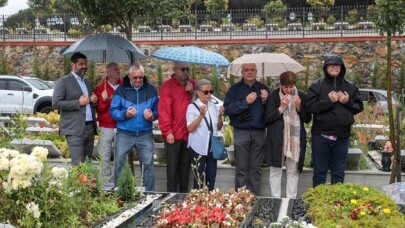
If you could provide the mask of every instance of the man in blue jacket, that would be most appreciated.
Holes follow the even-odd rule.
[[[257,71],[256,64],[252,63],[247,63],[242,65],[242,80],[231,87],[226,94],[224,102],[225,114],[229,116],[230,120],[230,125],[233,126],[235,155],[235,189],[246,187],[256,195],[260,195],[260,183],[261,173],[260,169],[264,156],[265,134],[265,122],[264,117],[266,104],[268,96],[268,88],[263,84],[256,80]]]
[[[354,122],[354,115],[363,110],[363,103],[358,88],[352,83],[344,79],[346,69],[343,61],[341,57],[336,55],[326,57],[323,68],[325,77],[317,80],[311,85],[308,91],[306,104],[308,113],[313,114],[313,122],[311,130],[312,138],[312,158],[314,171],[313,180],[313,188],[326,182],[327,173],[329,168],[331,169],[331,184],[344,183],[346,163],[348,152],[351,127]]]
[[[123,79],[123,84],[119,86],[115,92],[111,103],[110,114],[117,122],[117,132],[115,146],[115,155],[114,168],[115,186],[117,186],[117,181],[126,160],[133,147],[135,148],[142,167],[143,178],[142,182],[146,191],[155,191],[155,182],[153,156],[154,146],[152,128],[152,123],[158,116],[157,108],[158,100],[158,95],[154,86],[149,83],[144,75],[144,70],[142,64],[135,64],[130,66],[128,76]]]

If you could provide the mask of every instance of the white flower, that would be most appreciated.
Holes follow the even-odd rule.
[[[38,205],[33,202],[31,202],[27,204],[26,207],[27,211],[33,214],[34,218],[38,218],[40,217],[40,213]]]
[[[4,157],[5,158],[0,157],[0,171],[3,170],[8,170],[9,168],[9,161],[8,159]]]
[[[42,162],[46,160],[47,158],[48,153],[48,149],[46,148],[37,146],[32,149],[32,151],[31,155],[32,155],[39,159],[39,161],[43,161]]]
[[[61,167],[62,168],[57,167],[53,167],[51,171],[51,174],[52,172],[54,178],[58,180],[62,180],[68,177],[68,172],[65,168]]]

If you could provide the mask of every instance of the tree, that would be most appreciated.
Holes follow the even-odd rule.
[[[394,149],[394,155],[393,166],[390,179],[390,184],[395,182],[395,178],[396,176],[399,182],[401,178],[401,170],[397,170],[397,165],[400,164],[400,151],[396,141],[395,135],[392,101],[392,84],[391,80],[392,74],[392,48],[391,44],[392,40],[392,36],[403,33],[403,26],[405,22],[405,0],[376,0],[377,12],[378,18],[376,24],[376,26],[380,34],[385,37],[385,40],[387,52],[386,58],[387,62],[386,76],[387,86],[388,103],[389,117],[389,131],[390,133],[389,138],[391,142]]]
[[[78,9],[88,18],[90,23],[96,27],[109,24],[115,26],[119,26],[124,32],[128,40],[132,40],[132,36],[133,26],[136,18],[148,15],[148,12],[152,12],[157,9],[159,9],[160,1],[156,0],[118,0],[114,1],[106,0],[67,0],[71,5],[74,8]]]
[[[228,9],[228,0],[204,0],[204,5],[205,5],[207,10],[211,12],[215,11],[224,10]]]
[[[9,0],[0,0],[0,7],[6,6],[7,5],[7,1]]]
[[[55,1],[56,0],[28,0],[28,6],[36,12],[41,13],[54,13],[55,11],[55,9],[53,8]]]
[[[325,8],[330,7],[335,5],[335,0],[307,0],[307,2],[310,6],[315,7]]]

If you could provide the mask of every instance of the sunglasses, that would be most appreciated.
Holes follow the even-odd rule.
[[[200,92],[203,92],[204,95],[213,94],[214,91],[212,90],[207,90],[203,91]]]
[[[179,69],[184,72],[187,71],[188,71],[189,73],[190,69],[189,67],[184,67]]]

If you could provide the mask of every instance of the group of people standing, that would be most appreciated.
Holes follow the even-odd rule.
[[[76,53],[71,56],[72,73],[57,80],[53,99],[53,108],[61,110],[60,133],[65,135],[73,165],[77,165],[89,158],[93,150],[94,136],[97,132],[96,111],[100,135],[98,149],[104,168],[105,188],[111,188],[117,185],[117,180],[122,168],[134,146],[142,167],[143,185],[147,191],[154,191],[153,141],[152,122],[158,119],[167,155],[167,192],[188,192],[189,186],[190,168],[193,164],[194,183],[193,188],[201,188],[206,185],[210,191],[214,189],[217,170],[217,161],[213,157],[210,136],[218,134],[223,125],[223,114],[229,115],[230,123],[233,128],[236,165],[235,170],[235,189],[245,187],[260,196],[261,172],[261,165],[264,158],[270,166],[270,187],[272,196],[281,197],[282,166],[286,167],[287,178],[286,197],[297,198],[298,173],[302,172],[306,148],[306,131],[304,123],[309,123],[313,118],[312,133],[312,160],[314,168],[313,187],[325,183],[327,171],[331,169],[331,183],[343,182],[351,127],[354,121],[353,116],[363,110],[363,104],[357,87],[344,79],[346,71],[342,58],[334,55],[327,58],[324,63],[324,77],[315,81],[306,94],[296,88],[296,75],[289,71],[280,74],[280,87],[271,92],[264,84],[256,80],[257,72],[256,64],[248,63],[242,65],[242,79],[227,91],[224,102],[224,107],[218,107],[209,101],[213,91],[209,80],[203,79],[196,82],[189,78],[190,67],[184,63],[174,63],[172,76],[161,85],[159,96],[156,89],[147,81],[141,64],[131,64],[127,76],[120,80],[118,64],[112,62],[106,66],[106,75],[94,90],[90,82],[84,78],[87,68],[87,58],[82,54]],[[114,150],[114,169],[110,171],[111,155]]]

